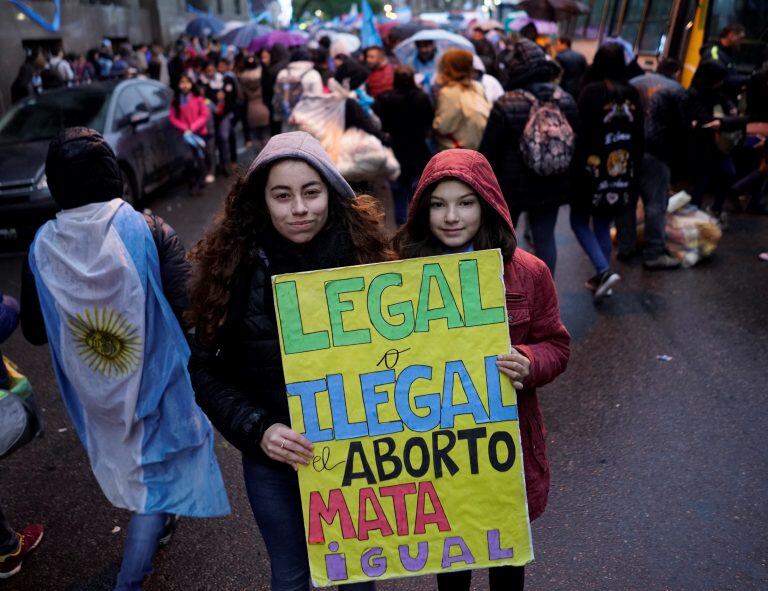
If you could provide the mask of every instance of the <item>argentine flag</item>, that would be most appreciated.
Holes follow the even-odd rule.
[[[60,212],[40,229],[30,250],[30,264],[36,280],[56,376],[66,406],[89,457],[92,469],[106,497],[113,505],[140,513],[169,513],[194,517],[222,516],[229,513],[229,505],[213,446],[213,433],[209,422],[196,404],[187,369],[189,350],[185,337],[163,293],[157,250],[144,217],[120,198]]]

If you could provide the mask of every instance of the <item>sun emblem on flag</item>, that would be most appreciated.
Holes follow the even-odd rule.
[[[92,370],[108,378],[127,375],[137,367],[141,358],[142,344],[136,329],[121,313],[105,308],[96,308],[68,317],[68,327],[80,357]]]

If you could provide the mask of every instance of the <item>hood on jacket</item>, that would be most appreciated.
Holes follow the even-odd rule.
[[[557,73],[557,65],[547,60],[546,55],[541,47],[526,38],[517,41],[506,55],[503,62],[504,70],[504,90],[511,90],[522,87],[535,82],[550,82]]]
[[[97,202],[104,202],[123,196],[123,185],[121,172],[114,152],[101,134],[92,129],[84,127],[72,127],[65,130],[52,140],[49,146],[45,167],[48,185],[52,197],[61,209],[70,209]]]
[[[277,161],[288,159],[300,159],[315,169],[330,187],[343,198],[353,199],[357,196],[348,183],[334,165],[331,159],[318,140],[306,132],[296,131],[273,136],[251,164],[247,173],[247,177],[265,170]]]
[[[508,206],[496,177],[487,159],[480,152],[466,149],[449,149],[440,152],[431,158],[420,178],[409,211],[409,218],[415,214],[420,200],[424,198],[428,188],[441,181],[448,179],[458,180],[466,184],[498,214],[510,228],[514,236],[515,231]]]

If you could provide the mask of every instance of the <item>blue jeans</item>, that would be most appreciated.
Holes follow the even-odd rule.
[[[406,223],[408,210],[411,198],[414,192],[415,184],[419,177],[404,176],[402,173],[398,179],[390,183],[393,196],[395,212],[395,221],[398,227]]]
[[[665,246],[666,210],[668,205],[670,181],[670,169],[668,165],[651,154],[647,153],[643,157],[639,180],[639,196],[642,200],[644,208],[644,241],[643,258],[647,261],[655,259],[664,254]],[[618,238],[618,248],[620,253],[630,253],[635,249],[637,240],[636,198],[631,200],[624,211],[617,215],[616,222]]]
[[[230,135],[233,131],[234,113],[228,113],[216,122],[215,130],[216,140],[216,145],[219,155],[219,160],[220,166],[225,167],[231,162],[236,162],[236,153],[231,153]]]
[[[310,576],[300,494],[297,475],[289,465],[270,466],[251,460],[243,455],[243,470],[248,498],[256,521],[270,557],[271,569],[271,591],[305,591],[309,589]],[[341,591],[372,591],[376,588],[372,582],[339,585]]]
[[[163,531],[168,515],[164,513],[150,514],[140,514],[134,513],[129,524],[123,555],[123,559],[120,571],[118,575],[115,591],[126,591],[141,590],[144,579],[152,572],[152,561],[157,549],[159,540]]]
[[[527,211],[527,218],[533,239],[533,244],[536,256],[546,264],[552,275],[554,275],[557,258],[557,250],[555,238],[555,228],[559,210],[559,206],[549,209]],[[513,221],[516,228],[518,221],[521,212],[512,212]]]
[[[598,213],[593,213],[587,210],[580,209],[571,207],[570,221],[572,229],[577,239],[593,265],[598,275],[609,269],[612,247],[610,233],[610,228],[612,216],[608,214]],[[592,221],[592,227],[590,227],[590,217]]]

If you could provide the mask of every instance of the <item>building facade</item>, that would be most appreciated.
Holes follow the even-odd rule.
[[[10,105],[10,87],[28,52],[35,53],[40,49],[51,52],[61,45],[65,52],[85,53],[92,48],[98,48],[104,38],[111,40],[115,49],[121,43],[158,43],[166,45],[178,37],[195,14],[187,12],[187,0],[61,0],[60,27],[58,31],[52,32],[47,31],[24,15],[10,2],[0,0],[0,53],[3,57],[0,72],[0,112],[4,112]],[[211,0],[210,8],[215,16],[223,21],[248,19],[246,0]],[[44,18],[51,20],[53,13],[53,2],[31,1],[30,5]]]

